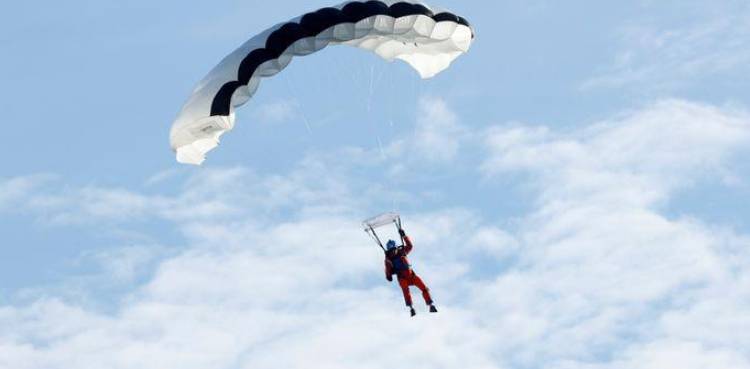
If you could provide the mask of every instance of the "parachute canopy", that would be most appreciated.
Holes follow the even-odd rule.
[[[173,124],[170,134],[171,145],[179,162],[200,165],[205,159],[205,154],[217,146],[222,135],[234,127],[234,109],[246,103],[258,89],[261,79],[277,74],[289,64],[294,56],[302,56],[314,53],[332,45],[346,45],[371,51],[388,61],[403,60],[415,69],[422,78],[430,78],[444,70],[458,57],[469,50],[475,34],[466,19],[446,11],[437,11],[417,1],[407,0],[382,0],[378,1],[349,1],[334,7],[324,8],[272,27],[249,40],[221,61],[196,87]]]

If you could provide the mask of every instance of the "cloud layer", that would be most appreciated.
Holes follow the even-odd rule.
[[[460,158],[462,144],[483,150],[482,162],[459,162],[476,168],[476,180],[491,181],[513,174],[535,191],[534,208],[507,228],[505,219],[489,219],[470,208],[438,208],[408,215],[408,229],[417,244],[413,257],[416,269],[433,289],[441,313],[408,318],[397,289],[383,280],[381,254],[359,229],[357,220],[379,209],[358,194],[383,192],[377,185],[352,180],[361,151],[348,147],[338,159],[312,155],[287,174],[261,178],[243,167],[202,171],[186,179],[177,194],[95,187],[62,189],[44,184],[58,179],[15,178],[0,182],[0,207],[29,213],[53,226],[111,225],[134,228],[133,223],[159,221],[178,231],[184,243],[176,255],[166,255],[107,313],[48,291],[30,301],[0,307],[0,368],[27,369],[63,367],[78,368],[402,368],[750,368],[750,295],[748,237],[733,229],[701,221],[699,213],[667,218],[661,208],[678,199],[681,190],[730,172],[738,155],[746,154],[750,136],[750,119],[742,112],[671,99],[570,132],[558,132],[543,126],[502,125],[474,131],[464,126],[443,100],[424,101],[423,108],[431,117],[414,138],[426,146],[409,147],[429,159],[408,161],[402,171],[418,170],[420,165],[448,166]],[[136,249],[100,256],[108,277],[131,281],[139,263],[152,262],[153,257]],[[499,185],[494,194],[500,201],[505,195]],[[442,150],[424,151],[436,142]],[[381,170],[390,170],[388,160],[383,160]]]

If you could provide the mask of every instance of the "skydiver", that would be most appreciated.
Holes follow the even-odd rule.
[[[425,302],[429,307],[430,313],[436,313],[437,310],[430,295],[429,290],[418,275],[414,272],[406,256],[413,250],[413,244],[403,229],[399,229],[399,233],[405,245],[398,246],[394,240],[390,240],[386,243],[385,266],[385,276],[388,281],[392,282],[394,273],[397,275],[398,282],[402,290],[406,305],[409,310],[412,317],[416,315],[416,312],[412,305],[412,299],[409,287],[413,285],[420,289]]]

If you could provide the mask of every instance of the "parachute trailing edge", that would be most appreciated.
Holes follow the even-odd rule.
[[[261,79],[273,76],[283,70],[295,56],[309,55],[332,45],[346,45],[371,51],[386,60],[402,60],[415,69],[422,78],[431,78],[450,66],[453,61],[469,49],[474,38],[474,32],[466,19],[449,12],[437,12],[418,1],[387,0],[383,1],[351,1],[332,7],[320,9],[271,28],[252,38],[226,57],[198,84],[173,123],[170,135],[171,145],[179,162],[198,165],[204,161],[206,153],[215,148],[223,134],[233,129],[235,122],[234,109],[248,102],[259,87]]]

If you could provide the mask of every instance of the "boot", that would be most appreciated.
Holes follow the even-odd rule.
[[[437,308],[433,305],[431,304],[429,307],[429,312],[432,313],[436,313],[438,312]]]
[[[410,313],[411,317],[414,317],[416,314],[416,312],[414,308],[413,307],[409,307],[410,309]]]

